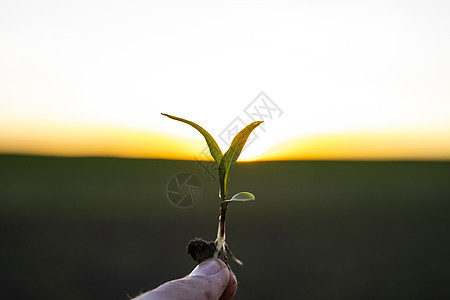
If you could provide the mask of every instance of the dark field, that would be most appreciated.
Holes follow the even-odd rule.
[[[245,266],[232,265],[240,283],[236,299],[450,299],[450,162],[260,162],[237,165],[233,170],[230,183],[230,196],[239,191],[250,191],[256,195],[256,202],[231,205],[228,213],[227,240],[236,255],[244,261]],[[0,299],[126,299],[165,281],[186,275],[195,265],[185,253],[185,245],[193,236],[215,239],[218,213],[218,183],[212,181],[195,162],[101,158],[54,158],[0,155]],[[199,178],[203,186],[203,192],[198,205],[188,209],[179,209],[169,203],[166,194],[167,183],[171,177],[180,172],[191,172]]]

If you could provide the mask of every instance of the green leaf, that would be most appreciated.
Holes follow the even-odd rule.
[[[221,185],[221,191],[220,193],[222,201],[224,200],[227,194],[228,190],[228,184],[231,170],[239,156],[249,136],[253,130],[264,121],[256,121],[248,125],[237,134],[233,140],[230,147],[227,151],[223,156],[220,162],[219,167],[219,177]]]
[[[162,113],[161,114],[163,115],[170,118],[190,125],[196,129],[202,134],[206,141],[210,151],[211,155],[214,159],[215,160],[218,167],[219,167],[221,161],[223,156],[221,151],[217,143],[211,135],[203,128],[197,124],[191,121],[181,118],[166,114]]]
[[[235,201],[242,202],[252,201],[255,200],[255,196],[252,193],[248,192],[240,192],[236,194],[229,200]]]
[[[225,209],[228,205],[229,203],[234,202],[246,202],[253,201],[255,200],[255,196],[252,193],[248,192],[240,192],[236,194],[229,200],[225,200],[221,202],[221,209]]]

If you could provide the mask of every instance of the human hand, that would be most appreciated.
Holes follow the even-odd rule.
[[[190,300],[194,299],[203,300],[228,300],[233,298],[237,290],[237,280],[235,275],[221,260],[210,258],[197,265],[191,273],[185,277],[167,282],[154,289],[139,296],[133,300],[161,300],[165,299],[180,300]]]

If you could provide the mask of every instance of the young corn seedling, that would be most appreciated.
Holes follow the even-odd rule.
[[[216,163],[218,171],[220,187],[219,192],[220,203],[219,212],[219,223],[216,241],[207,241],[197,238],[190,241],[187,248],[189,254],[195,261],[200,262],[211,257],[218,258],[221,254],[225,262],[228,266],[228,255],[240,265],[243,263],[233,255],[225,240],[226,234],[226,213],[229,204],[233,202],[246,202],[255,200],[255,196],[248,192],[240,192],[236,194],[230,199],[226,199],[228,191],[228,186],[231,170],[238,158],[249,136],[254,129],[264,121],[259,121],[253,122],[240,131],[234,138],[228,150],[223,155],[215,139],[204,129],[196,123],[177,117],[162,113],[162,115],[170,118],[190,125],[199,131],[204,137],[209,148],[210,153]]]

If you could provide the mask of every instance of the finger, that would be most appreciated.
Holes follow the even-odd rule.
[[[226,265],[221,260],[215,259],[207,259],[201,263],[187,276],[181,279],[171,281],[164,284],[155,289],[140,296],[135,300],[158,300],[163,299],[190,300],[194,299],[203,300],[217,300],[228,286],[230,277],[230,273]]]
[[[237,279],[234,273],[230,270],[230,276],[227,287],[225,289],[219,300],[228,300],[233,298],[236,293],[238,284],[237,283]]]

